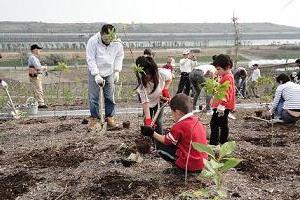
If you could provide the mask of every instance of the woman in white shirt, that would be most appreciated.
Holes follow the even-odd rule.
[[[141,102],[143,106],[143,110],[145,119],[144,120],[144,124],[151,127],[152,120],[160,105],[162,99],[167,102],[170,98],[169,89],[172,79],[172,75],[170,71],[162,68],[158,68],[152,57],[139,56],[136,60],[136,65],[143,68],[144,72],[136,74],[138,81],[137,91],[139,95]],[[163,110],[162,110],[159,115],[156,121],[154,122],[156,126],[156,131],[161,134],[163,134],[162,124],[162,120]]]

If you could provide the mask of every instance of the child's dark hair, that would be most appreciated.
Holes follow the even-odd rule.
[[[276,77],[276,82],[279,83],[283,84],[289,81],[290,81],[290,80],[289,76],[283,73],[279,75]]]
[[[147,83],[150,81],[146,79],[146,76],[149,75],[151,76],[151,80],[153,83],[154,84],[153,89],[151,92],[152,93],[155,91],[159,83],[159,79],[158,68],[157,64],[155,62],[152,57],[149,57],[141,56],[136,59],[136,65],[143,68],[144,73],[142,72],[140,73],[136,72],[136,76],[138,80],[138,87],[141,83],[144,87],[147,87]]]
[[[300,59],[297,59],[295,62],[295,63],[300,64]]]
[[[240,76],[242,77],[246,77],[247,75],[247,73],[245,69],[241,69],[240,72]]]
[[[230,57],[227,55],[221,54],[217,56],[216,55],[214,62],[213,60],[213,64],[216,68],[217,66],[220,67],[225,70],[232,68],[232,61]]]
[[[110,24],[104,24],[101,29],[101,34],[109,34],[110,31],[114,31],[115,33],[116,30],[114,26]]]
[[[144,55],[149,56],[153,56],[152,50],[150,49],[145,49],[143,53]]]
[[[192,101],[191,97],[187,96],[186,94],[180,93],[181,94],[177,94],[171,99],[170,103],[170,107],[172,111],[178,110],[185,114],[192,112],[193,107],[192,102]]]

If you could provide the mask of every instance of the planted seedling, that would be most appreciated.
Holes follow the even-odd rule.
[[[220,146],[206,145],[198,143],[193,142],[192,145],[194,149],[200,152],[204,152],[208,154],[209,160],[204,159],[204,168],[202,171],[200,176],[205,178],[209,178],[213,180],[215,184],[215,187],[211,187],[198,190],[194,193],[196,196],[211,197],[215,200],[225,198],[227,197],[227,193],[223,187],[223,177],[226,172],[231,169],[237,166],[242,160],[233,157],[232,154],[236,147],[235,141],[230,141]]]

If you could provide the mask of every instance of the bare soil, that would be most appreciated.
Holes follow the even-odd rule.
[[[32,119],[23,119],[15,121],[4,120],[0,122],[0,195],[1,199],[90,199],[184,199],[178,196],[185,191],[195,191],[206,186],[212,185],[211,181],[198,178],[198,174],[189,174],[187,186],[184,182],[184,174],[171,170],[172,166],[155,155],[143,154],[144,161],[140,164],[125,162],[127,157],[138,150],[148,153],[149,144],[151,141],[144,140],[139,133],[139,126],[142,120],[138,115],[129,115],[117,116],[121,127],[123,121],[130,121],[130,129],[125,129],[114,131],[108,131],[103,134],[88,132],[86,124],[82,123],[84,117],[71,117]],[[243,116],[250,115],[255,116],[254,110],[236,112],[238,120],[230,121],[230,139],[237,141],[238,147],[236,151],[236,156],[245,160],[235,169],[227,173],[224,178],[225,187],[229,195],[228,199],[300,199],[300,138],[299,123],[293,126],[279,125],[270,126],[264,122],[249,120],[244,120]],[[199,114],[204,124],[209,124],[209,119],[205,114]],[[165,115],[166,128],[172,123],[171,116]],[[207,125],[207,131],[209,136],[209,125]]]

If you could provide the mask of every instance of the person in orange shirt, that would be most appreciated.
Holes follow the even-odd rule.
[[[220,54],[214,60],[213,64],[216,68],[218,74],[220,78],[219,83],[229,82],[230,87],[227,92],[226,98],[222,100],[216,100],[212,99],[213,115],[210,122],[211,130],[210,140],[210,144],[213,145],[223,144],[227,142],[229,133],[228,120],[228,116],[231,111],[235,110],[236,103],[235,90],[235,86],[234,77],[231,71],[232,65],[232,61],[228,55]]]

